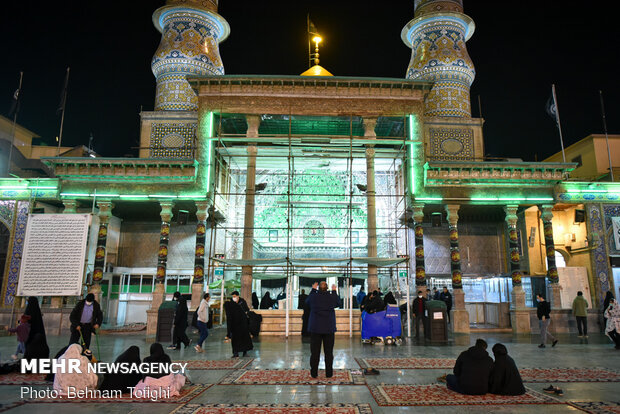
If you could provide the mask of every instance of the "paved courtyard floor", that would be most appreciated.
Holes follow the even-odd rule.
[[[218,384],[234,370],[190,370],[191,382],[198,384],[215,384],[191,400],[191,404],[262,404],[337,403],[368,404],[374,413],[418,412],[447,413],[486,412],[535,413],[576,412],[580,411],[567,402],[620,402],[620,382],[573,382],[553,384],[563,388],[564,396],[555,397],[561,404],[473,405],[379,406],[368,386],[387,384],[436,384],[438,376],[452,371],[448,369],[380,369],[380,375],[366,377],[367,385],[226,385]],[[538,335],[517,338],[510,334],[474,333],[468,336],[457,336],[445,345],[433,345],[413,340],[399,346],[384,346],[362,345],[359,338],[340,337],[336,339],[334,368],[359,371],[360,367],[354,358],[455,358],[479,337],[486,339],[490,348],[497,342],[504,343],[520,368],[605,368],[620,372],[620,351],[614,349],[609,339],[600,333],[591,334],[588,339],[580,339],[573,335],[559,335],[559,344],[554,348],[537,349]],[[261,337],[247,357],[255,358],[245,369],[308,369],[310,346],[299,338]],[[170,413],[183,404],[153,403],[27,403],[8,409],[11,414],[79,412],[83,414],[94,413]],[[217,327],[211,330],[203,354],[198,354],[191,348],[175,351],[167,351],[173,360],[229,359],[232,354],[230,344],[223,341],[225,329]],[[145,341],[144,335],[128,334],[107,334],[100,337],[101,361],[111,362],[130,345],[139,345],[142,358],[147,355],[150,344]],[[20,386],[0,385],[0,402],[6,410],[10,403],[19,401]],[[16,340],[13,336],[0,338],[0,353],[4,360],[15,350]],[[52,356],[67,343],[69,337],[47,336]],[[550,383],[527,383],[525,387],[540,393]],[[93,338],[93,351],[97,357],[97,349]],[[195,341],[197,336],[193,331],[190,335]]]

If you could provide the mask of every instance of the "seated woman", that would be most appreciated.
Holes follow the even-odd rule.
[[[104,375],[103,381],[100,387],[101,390],[117,390],[123,393],[129,393],[129,387],[135,387],[142,378],[141,373],[110,373]],[[126,363],[139,365],[141,363],[140,352],[139,348],[136,346],[131,346],[115,360],[115,363]]]
[[[514,360],[508,355],[506,347],[500,343],[496,343],[492,349],[495,359],[489,380],[489,392],[493,394],[504,395],[523,395],[526,391],[523,385],[522,379]]]
[[[88,371],[89,360],[86,356],[82,355],[82,346],[78,344],[71,344],[59,359],[60,360],[70,359],[79,361],[79,370],[82,373],[76,372],[56,373],[54,378],[53,389],[61,395],[66,396],[70,387],[77,392],[81,390],[96,390],[97,388],[98,378],[96,373]]]
[[[150,392],[144,392],[145,398],[148,398],[148,394],[154,392],[160,392],[162,396],[169,392],[169,397],[178,396],[180,390],[186,382],[186,378],[181,374],[168,374],[163,373],[159,374],[152,374],[139,381],[135,388],[135,392],[137,396],[139,391],[147,390]],[[171,359],[164,351],[163,346],[159,343],[153,343],[150,348],[150,355],[144,358],[143,362],[148,363],[156,363],[171,364]]]

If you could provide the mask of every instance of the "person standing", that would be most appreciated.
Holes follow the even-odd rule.
[[[19,323],[17,327],[8,329],[8,332],[17,334],[17,338],[18,344],[15,354],[12,355],[12,359],[16,361],[19,357],[19,354],[25,354],[26,350],[25,346],[25,342],[27,341],[30,330],[30,323],[29,325],[30,316],[26,315],[22,315]]]
[[[450,313],[452,306],[452,296],[447,287],[445,286],[444,286],[439,298],[442,301],[446,304],[447,310],[448,323],[450,323]]]
[[[172,349],[179,350],[181,346],[182,342],[186,348],[190,346],[191,342],[186,333],[188,322],[188,313],[187,300],[178,292],[176,292],[174,297],[178,302],[174,318],[173,339],[173,344],[167,348]]]
[[[603,308],[603,312],[605,312],[609,306],[609,305],[614,298],[614,297],[611,291],[607,291],[606,294],[604,301]],[[607,319],[604,315],[604,324],[603,322],[604,330],[607,325]]]
[[[333,349],[335,337],[336,323],[335,308],[340,307],[340,298],[337,293],[337,289],[336,285],[332,285],[332,293],[327,292],[328,286],[325,281],[321,281],[320,284],[315,282],[309,295],[306,301],[310,308],[309,325],[308,329],[311,334],[311,342],[310,373],[313,378],[317,378],[321,346],[323,346],[325,365],[325,374],[327,378],[333,377]]]
[[[205,341],[209,334],[207,325],[209,321],[210,293],[205,293],[197,311],[197,324],[200,334],[198,342],[195,346],[196,352],[200,353],[204,352],[202,345],[204,341]]]
[[[243,356],[247,356],[247,351],[252,350],[253,346],[249,330],[249,309],[245,300],[239,296],[239,292],[235,290],[232,294],[232,300],[229,304],[229,309],[228,313],[229,319],[227,323],[230,324],[230,328],[231,342],[233,354],[233,358],[239,357],[239,352],[243,352]]]
[[[541,348],[545,348],[547,340],[547,337],[550,337],[552,341],[552,347],[556,347],[554,346],[559,342],[553,335],[548,332],[548,328],[550,323],[550,312],[551,310],[549,302],[547,302],[542,294],[537,294],[537,314],[539,321],[541,340],[541,344],[537,347]]]
[[[609,304],[604,313],[605,318],[607,318],[607,321],[605,329],[605,333],[614,341],[616,349],[620,349],[620,308],[618,305],[616,300],[612,298]]]
[[[305,291],[303,288],[300,293],[298,299],[298,304],[297,309],[302,310],[304,309],[305,302],[308,296],[305,292]]]
[[[433,287],[433,300],[440,300],[440,293],[436,287]]]
[[[416,332],[415,336],[417,340],[419,338],[420,324],[422,327],[423,338],[425,337],[426,323],[426,317],[425,313],[426,309],[426,303],[427,301],[423,294],[422,290],[418,291],[418,296],[414,300],[412,306],[412,313],[415,319],[415,328]]]
[[[433,296],[430,289],[426,289],[426,299],[429,300],[433,300]]]
[[[99,303],[95,299],[95,295],[89,292],[84,299],[78,302],[70,314],[71,329],[71,335],[69,344],[80,343],[80,336],[84,343],[85,349],[90,349],[91,334],[99,328],[102,322],[103,316]]]
[[[364,287],[362,286],[356,296],[357,303],[360,308],[366,296],[366,294],[364,290]]]
[[[252,292],[252,308],[255,309],[259,309],[259,307],[260,303],[257,295],[256,292]]]
[[[42,317],[42,315],[37,297],[32,296],[27,299],[27,303],[24,315],[30,316],[30,331],[28,335],[28,338],[25,343],[25,347],[26,351],[23,357],[25,360],[44,358],[49,358],[49,348],[46,339],[46,334]]]
[[[572,304],[572,312],[576,319],[579,334],[578,337],[588,337],[587,332],[587,312],[588,304],[584,297],[582,291],[578,291],[577,296],[574,300]]]

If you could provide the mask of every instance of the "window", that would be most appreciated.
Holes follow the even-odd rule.
[[[269,242],[277,242],[278,240],[278,230],[269,230]]]

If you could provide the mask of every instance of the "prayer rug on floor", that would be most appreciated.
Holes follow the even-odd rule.
[[[34,398],[26,400],[27,403],[111,403],[147,403],[151,402],[156,403],[187,403],[199,395],[207,389],[213,386],[213,384],[194,384],[182,388],[179,396],[168,398],[161,398],[153,400],[146,397],[142,398],[139,398],[135,396],[131,397],[130,394],[123,394],[122,397],[114,398],[95,397],[91,398]]]
[[[289,370],[284,369],[280,370],[237,370],[225,376],[219,383],[222,385],[244,385],[248,384],[263,385],[364,385],[366,382],[365,378],[361,371],[341,370],[334,370],[332,378],[326,378],[324,370],[319,370],[318,378],[312,378],[309,370]]]
[[[230,413],[245,414],[281,413],[294,414],[323,414],[327,413],[340,414],[372,414],[370,404],[317,404],[305,403],[307,404],[187,404],[176,409],[170,414],[226,414]]]
[[[0,412],[8,411],[9,410],[16,407],[24,404],[25,403],[21,401],[17,401],[17,402],[4,403],[0,403]]]
[[[185,360],[173,361],[179,363],[187,363],[187,369],[202,370],[214,370],[237,369],[242,369],[248,366],[255,358],[231,358],[223,360]]]
[[[620,372],[611,369],[603,368],[521,368],[520,373],[523,381],[533,383],[554,383],[558,382],[562,383],[577,382],[620,382]]]
[[[365,368],[388,369],[451,369],[454,367],[456,360],[451,358],[413,358],[354,358],[363,370]]]
[[[411,385],[385,384],[383,385],[368,385],[371,393],[379,406],[432,406],[439,405],[443,406],[454,405],[503,405],[526,404],[564,404],[563,402],[541,393],[528,389],[525,395],[517,396],[504,396],[489,394],[476,396],[460,394],[447,389],[445,385],[434,384],[432,385]]]
[[[584,402],[572,401],[567,404],[572,406],[588,413],[595,414],[616,414],[620,413],[620,402],[604,402],[586,401]]]
[[[0,385],[49,385],[52,383],[45,380],[46,374],[24,374],[17,372],[0,375]]]

